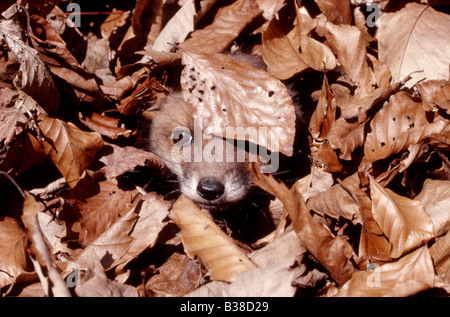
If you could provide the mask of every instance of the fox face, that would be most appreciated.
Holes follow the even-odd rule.
[[[252,178],[249,168],[249,156],[247,152],[233,143],[223,138],[206,134],[197,126],[189,108],[180,93],[171,93],[159,113],[152,122],[150,136],[150,150],[162,158],[166,165],[176,176],[179,182],[180,191],[201,207],[212,211],[224,209],[241,200],[247,195],[252,186]]]

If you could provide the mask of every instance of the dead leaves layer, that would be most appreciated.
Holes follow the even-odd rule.
[[[0,22],[1,110],[0,168],[18,180],[45,161],[57,168],[59,179],[42,180],[48,184],[42,188],[26,179],[36,201],[27,196],[22,210],[8,210],[0,215],[0,237],[5,242],[0,249],[0,288],[3,295],[15,291],[18,283],[26,285],[23,294],[66,295],[69,286],[77,296],[292,296],[309,287],[318,295],[357,296],[409,296],[434,288],[449,291],[449,133],[448,36],[442,32],[450,17],[436,6],[409,3],[399,10],[382,12],[375,38],[369,34],[361,8],[349,1],[315,1],[321,14],[287,1],[238,0],[227,6],[213,1],[186,1],[174,11],[157,0],[148,11],[148,2],[138,2],[133,11],[114,11],[101,27],[101,38],[90,37],[88,50],[97,49],[112,60],[91,58],[100,54],[90,51],[85,62],[78,61],[66,41],[67,37],[42,15],[21,16],[14,6],[7,13],[21,19],[21,25],[6,18]],[[295,119],[294,106],[282,82],[310,72],[325,80],[308,92],[317,103],[309,125],[312,172],[290,188],[255,170],[255,183],[276,198],[267,212],[279,225],[272,233],[243,250],[184,196],[173,205],[154,192],[146,194],[139,185],[125,186],[123,181],[139,167],[150,165],[159,173],[164,170],[162,162],[152,154],[129,145],[134,131],[128,120],[154,102],[158,106],[166,92],[164,85],[172,79],[171,67],[182,60],[186,66],[181,81],[185,97],[203,128],[220,135],[226,126],[254,129],[269,127],[278,134],[255,140],[249,132],[242,138],[288,155],[293,154]],[[262,37],[251,51],[266,63],[268,73],[217,54],[250,34]],[[65,22],[66,16],[56,9],[53,13]],[[215,16],[203,20],[215,8]],[[31,5],[30,13],[41,12]],[[318,263],[321,268],[313,268],[311,262]]]

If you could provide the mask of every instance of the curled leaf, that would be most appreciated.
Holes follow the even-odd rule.
[[[47,65],[43,61],[35,49],[25,44],[21,37],[20,27],[14,19],[10,20],[4,20],[0,21],[0,37],[4,39],[5,43],[14,57],[20,64],[20,68],[13,82],[16,88],[20,89],[32,97],[49,113],[54,113],[59,108],[60,96]]]
[[[406,252],[421,245],[425,242],[433,238],[433,224],[429,216],[425,211],[423,205],[420,201],[414,200],[401,196],[386,188],[382,188],[373,178],[369,176],[372,201],[372,213],[374,218],[383,232],[389,240],[392,247],[390,254],[392,258],[397,258]]]

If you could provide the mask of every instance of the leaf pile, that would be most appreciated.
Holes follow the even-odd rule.
[[[450,87],[449,83],[450,45],[448,7],[437,1],[376,1],[382,15],[376,21],[377,27],[369,27],[372,16],[366,9],[373,1],[296,1],[238,0],[231,2],[186,0],[164,5],[164,1],[138,0],[134,7],[91,9],[102,12],[92,22],[99,28],[89,29],[88,16],[81,15],[82,27],[76,28],[64,12],[66,5],[60,1],[23,1],[19,7],[12,0],[1,4],[0,33],[0,193],[0,295],[5,296],[301,296],[408,296],[420,294],[447,295],[450,291]],[[155,154],[139,148],[142,116],[151,120],[173,83],[180,85],[186,101],[204,129],[220,135],[227,126],[259,129],[267,127],[276,132],[261,139],[247,135],[243,138],[289,156],[294,170],[302,168],[294,152],[295,108],[284,84],[301,83],[303,109],[311,111],[308,129],[310,167],[307,174],[289,186],[269,174],[263,174],[255,162],[251,166],[254,182],[271,200],[260,212],[274,224],[269,233],[258,232],[250,242],[241,240],[214,221],[182,195],[174,202],[157,190],[164,186],[164,165]],[[237,46],[251,47],[251,54],[262,56],[267,72],[219,53]],[[89,1],[79,1],[83,11],[90,6]]]

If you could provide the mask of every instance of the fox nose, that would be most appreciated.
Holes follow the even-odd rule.
[[[203,177],[205,178],[201,178],[198,184],[196,189],[198,194],[203,198],[209,200],[214,200],[218,198],[223,194],[225,190],[224,186],[220,180],[214,177]]]

